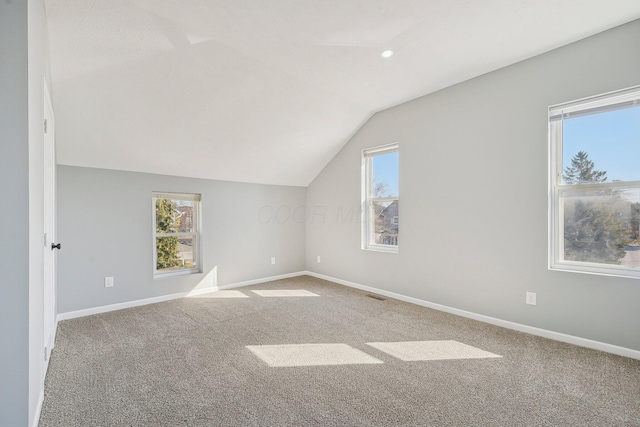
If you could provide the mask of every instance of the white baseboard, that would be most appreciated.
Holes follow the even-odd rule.
[[[52,332],[50,333],[50,337],[47,344],[47,357],[44,363],[42,376],[40,386],[40,393],[38,401],[31,427],[38,427],[39,421],[44,400],[44,392],[45,382],[46,376],[51,358],[51,353],[55,345],[55,338],[57,331],[58,321],[56,320],[52,328]]]
[[[57,316],[57,321],[65,320],[92,315],[134,307],[173,300],[191,296],[201,295],[226,289],[230,289],[278,280],[288,278],[300,276],[307,273],[303,271],[292,273],[235,283],[214,287],[210,287],[184,292],[165,295],[143,299],[108,305],[74,311],[70,312],[60,313]]]
[[[118,310],[167,301],[210,292],[214,292],[219,289],[215,287],[211,287],[195,291],[178,293],[165,295],[143,299],[108,305],[57,314],[57,320],[59,321],[92,315]]]
[[[40,393],[39,400],[37,406],[31,426],[32,427],[38,427],[40,417],[43,404],[44,400],[44,384],[43,386]]]
[[[530,326],[504,320],[471,312],[427,301],[348,281],[316,273],[309,271],[305,271],[307,275],[339,284],[392,298],[456,315],[526,333],[601,351],[640,360],[640,351],[605,343]]]

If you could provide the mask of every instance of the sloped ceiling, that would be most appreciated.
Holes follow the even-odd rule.
[[[49,26],[58,163],[63,164],[245,182],[307,186],[355,132],[375,112],[558,47],[640,17],[640,0],[183,0],[46,0]],[[396,53],[387,60],[379,55],[386,48]]]

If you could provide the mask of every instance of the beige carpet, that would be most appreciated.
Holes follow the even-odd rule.
[[[381,300],[368,297],[366,293],[309,277],[300,277],[203,296],[172,301],[61,322],[48,373],[40,426],[80,427],[89,426],[640,426],[640,361],[536,337],[390,299]]]

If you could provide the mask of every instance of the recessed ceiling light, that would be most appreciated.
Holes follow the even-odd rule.
[[[381,55],[384,58],[390,58],[395,53],[391,50],[386,50],[382,52]]]

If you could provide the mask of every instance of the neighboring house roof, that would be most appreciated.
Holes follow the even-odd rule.
[[[398,200],[394,201],[388,206],[380,213],[380,216],[389,217],[398,216],[398,209],[399,211]]]

